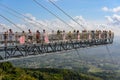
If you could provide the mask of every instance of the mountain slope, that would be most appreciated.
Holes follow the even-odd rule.
[[[102,80],[102,79],[92,76],[80,73],[74,72],[69,70],[63,69],[52,69],[48,68],[44,69],[46,68],[36,69],[26,69],[28,68],[24,69],[15,67],[9,62],[3,62],[5,63],[0,63],[0,80]]]

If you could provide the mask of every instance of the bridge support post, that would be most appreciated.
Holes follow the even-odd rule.
[[[7,59],[7,46],[4,47],[5,53],[5,57],[3,58]]]

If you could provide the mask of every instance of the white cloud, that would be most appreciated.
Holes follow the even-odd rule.
[[[112,11],[115,12],[120,12],[120,5],[119,7],[113,8]]]
[[[69,26],[65,24],[59,20],[57,19],[47,21],[49,20],[40,20],[36,19],[33,15],[29,14],[26,15],[26,16],[31,18],[32,20],[25,19],[26,23],[30,24],[32,26],[28,28],[30,28],[35,31],[37,29],[39,29],[41,31],[44,29],[48,30],[46,31],[50,31],[52,30],[48,29],[48,27],[56,31],[56,30],[60,29],[58,30],[66,30],[67,32],[71,30],[70,26]],[[97,26],[92,24],[96,24],[96,22],[94,23],[90,23],[90,21],[86,21],[82,16],[74,16],[76,17],[72,17],[77,21],[75,22],[72,20],[67,20],[67,23],[73,27],[75,28],[73,29],[77,29],[81,31],[82,30],[84,29],[81,27],[85,27],[85,28],[90,30],[103,29]],[[75,23],[77,22],[80,24]],[[40,27],[43,29],[38,28]]]
[[[29,15],[25,15],[28,17],[32,19],[33,20],[26,19],[24,20],[30,24],[32,24],[32,26],[36,27],[41,27],[42,29],[40,30],[46,29],[47,31],[51,31],[52,28],[52,30],[56,30],[61,29],[59,30],[69,29],[69,27],[65,24],[59,20],[57,19],[49,21],[47,20],[38,20],[33,16],[30,14]],[[39,29],[40,29],[41,28],[39,28]]]
[[[107,23],[105,23],[108,28],[106,29],[112,29],[110,30],[114,31],[116,36],[120,36],[120,15],[117,14],[120,12],[120,6],[117,7],[113,8],[103,7],[102,10],[107,12],[111,12],[115,13],[111,16],[105,16],[106,20],[107,18]],[[103,26],[102,25],[102,27],[103,27]]]
[[[111,16],[106,16],[106,18],[108,22],[105,24],[109,27],[107,28],[110,29],[115,32],[115,35],[120,37],[120,15],[114,14]]]
[[[3,32],[8,30],[9,28],[10,27],[5,24],[0,23],[0,32]]]
[[[27,26],[24,24],[16,24],[16,25],[25,31],[27,31]]]
[[[32,14],[28,13],[24,15],[30,19],[25,18],[26,25],[27,24],[31,26],[27,27],[27,29],[31,29],[32,31],[37,30],[38,30],[38,29],[42,31],[42,29],[45,29],[45,27],[43,27],[48,25],[43,22],[45,21],[37,20],[36,17],[35,18]]]
[[[120,21],[120,15],[114,14],[113,17],[115,19],[119,21]]]
[[[77,22],[82,24],[83,23],[84,24],[86,22],[84,18],[81,16],[77,16],[73,18],[77,21]]]
[[[113,22],[113,19],[109,16],[105,16],[105,17],[109,22]]]
[[[110,10],[106,7],[103,7],[102,10],[104,11],[108,11]]]
[[[26,14],[25,15],[25,16],[30,18],[32,20],[36,20],[36,19],[32,14],[28,13]]]
[[[52,31],[48,28],[50,28],[56,31],[56,30],[60,29],[58,30],[65,30],[67,32],[71,30],[68,26],[59,20],[58,19],[48,20],[41,20],[35,19],[37,18],[30,14],[27,14],[27,18],[29,15],[29,18],[33,19],[31,20],[25,19],[25,23],[27,24],[26,26],[23,22],[23,24],[15,24],[18,26],[22,28],[23,29],[25,30],[23,31],[28,31],[28,29],[30,29],[35,32],[35,31],[39,29],[41,33],[43,31],[41,30],[45,29],[49,32],[50,32]],[[81,16],[77,16],[73,17],[76,21],[84,27],[88,29],[86,30],[111,30],[115,32],[115,35],[120,36],[120,28],[119,30],[120,24],[120,16],[115,14],[111,16],[106,16],[106,18],[108,22],[109,23],[99,23],[96,21],[91,22],[93,21],[87,21]],[[83,30],[80,25],[79,25],[73,21],[71,20],[67,20],[67,23],[76,29],[80,30],[81,31]],[[14,32],[18,30],[19,32],[20,30],[14,26],[12,26],[11,29],[13,29]],[[38,27],[42,27],[43,29],[42,29]],[[3,25],[7,27],[9,26]]]
[[[120,12],[120,6],[113,8],[103,7],[102,10],[108,12],[112,12],[116,13]]]
[[[83,30],[83,28],[82,27],[84,27],[85,29],[87,29],[87,21],[85,21],[85,19],[82,16],[75,16],[74,19],[76,22],[73,21],[73,20],[70,20],[69,23],[71,25],[75,27],[75,29]],[[79,23],[78,25],[77,23]],[[78,22],[76,23],[76,22]],[[79,25],[80,24],[80,25]]]
[[[9,29],[12,29],[15,32],[15,31],[22,31],[18,27],[23,28],[23,24],[16,24],[16,26],[12,24],[8,26],[9,25],[3,24],[3,23],[0,23],[0,32],[5,32],[5,31],[8,31]],[[25,30],[25,28],[23,30]],[[16,27],[16,26],[18,26]]]
[[[115,26],[117,26],[115,25],[120,26],[120,15],[114,14],[111,16],[106,16],[107,21],[108,19],[108,24],[110,24]]]

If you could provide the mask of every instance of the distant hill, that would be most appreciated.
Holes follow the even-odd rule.
[[[48,68],[44,69],[46,68],[36,69],[27,69],[26,67],[26,69],[15,67],[9,62],[3,62],[5,63],[0,63],[0,80],[102,80],[102,79],[92,76],[80,73],[74,72],[69,70],[63,69],[52,69]]]

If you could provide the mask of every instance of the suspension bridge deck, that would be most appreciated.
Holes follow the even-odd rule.
[[[0,47],[0,61],[9,60],[7,59],[16,58],[27,57],[33,55],[38,55],[46,53],[50,53],[63,51],[75,49],[82,48],[97,46],[102,45],[112,44],[113,43],[113,39],[106,39],[102,40],[104,39],[98,40],[100,39],[97,39],[93,40],[89,41],[91,40],[81,40],[83,41],[79,40],[65,41],[60,41],[48,43],[31,44],[18,45],[8,46],[4,47],[6,46]]]

